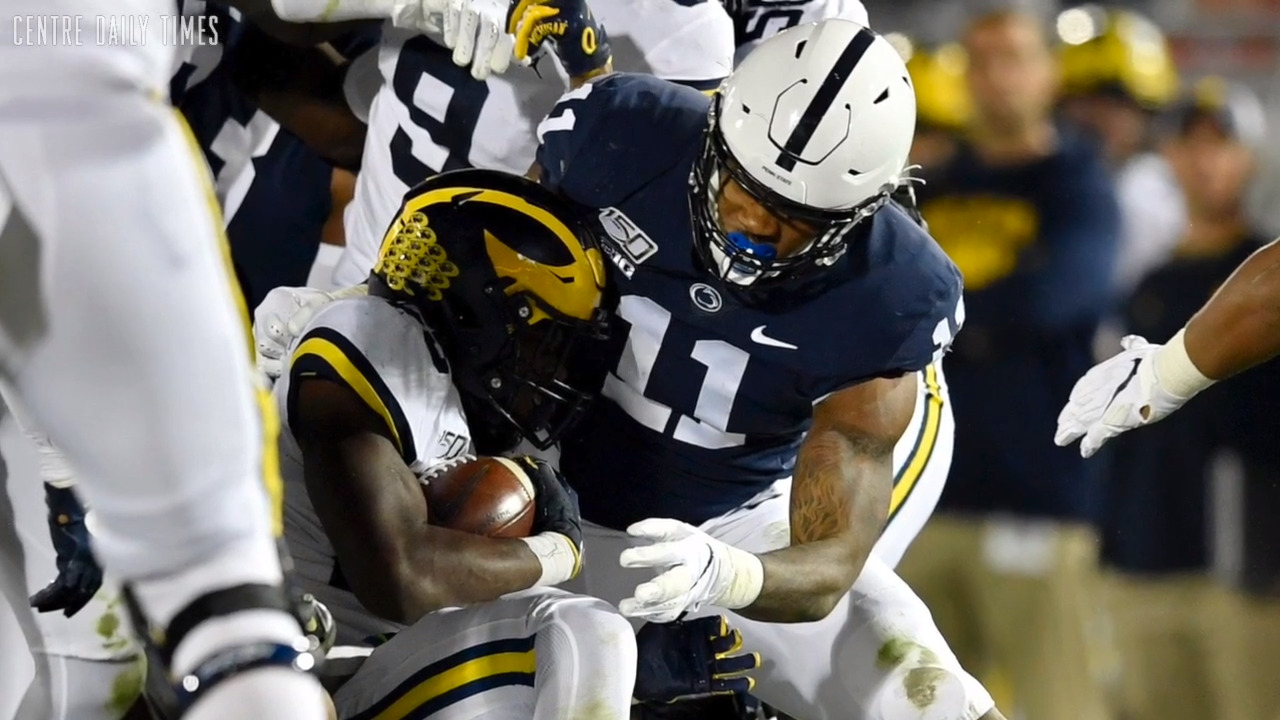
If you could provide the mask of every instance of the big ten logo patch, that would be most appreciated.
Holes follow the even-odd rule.
[[[1022,253],[1035,242],[1039,232],[1039,217],[1035,207],[1028,201],[1020,198],[978,195],[943,196],[927,201],[921,209],[930,231],[943,249],[962,272],[967,290],[979,291],[1012,274],[1018,268]]]
[[[389,232],[373,271],[383,279],[391,290],[412,295],[424,294],[428,300],[439,301],[443,296],[442,291],[450,286],[451,279],[459,274],[459,267],[449,260],[446,252],[440,244],[434,230],[430,228],[426,214],[419,211],[402,216]]]
[[[602,246],[602,250],[627,278],[631,278],[637,266],[658,252],[657,244],[627,216],[615,208],[605,208],[599,212],[599,220],[606,235],[606,240]]]

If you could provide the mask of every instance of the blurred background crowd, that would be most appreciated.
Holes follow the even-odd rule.
[[[1121,437],[1092,459],[1053,444],[1056,418],[1075,380],[1130,333],[1165,342],[1249,252],[1280,232],[1280,143],[1266,141],[1280,124],[1280,0],[1157,0],[1099,5],[923,0],[865,0],[875,29],[890,36],[906,58],[918,93],[919,117],[914,155],[921,215],[965,275],[967,319],[946,364],[957,421],[955,460],[940,508],[898,570],[923,596],[962,662],[985,681],[1009,716],[1029,720],[1274,720],[1280,717],[1280,416],[1280,365],[1265,366],[1207,391],[1205,397],[1157,426]],[[272,104],[272,115],[296,112],[302,99],[232,90],[274,86],[261,66],[235,84],[202,83],[180,103],[209,155],[226,210],[234,258],[251,307],[278,284],[325,287],[342,242],[341,212],[351,197],[362,134],[346,120],[311,126],[331,147],[351,149],[322,159],[254,107]],[[220,166],[218,144],[256,138],[250,162]],[[243,104],[237,123],[201,128],[209,104]],[[264,179],[282,189],[264,205],[243,189]],[[352,58],[373,41],[356,37],[342,52]],[[283,76],[293,64],[284,56],[275,66]]]
[[[898,570],[926,601],[962,662],[986,681],[1005,711],[1028,720],[1255,719],[1280,717],[1280,422],[1280,367],[1274,362],[1221,387],[1185,415],[1126,436],[1089,461],[1052,443],[1056,418],[1075,380],[1100,356],[1111,356],[1126,333],[1164,343],[1248,254],[1278,233],[1277,143],[1266,141],[1280,121],[1280,1],[1164,1],[1095,5],[868,2],[875,27],[894,34],[916,82],[920,113],[914,160],[925,183],[916,193],[929,228],[965,274],[967,321],[946,364],[957,421],[956,456],[941,505]]]

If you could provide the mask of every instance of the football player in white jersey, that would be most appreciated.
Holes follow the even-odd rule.
[[[172,0],[131,0],[113,5],[109,16],[87,0],[12,1],[14,31],[0,37],[0,264],[0,366],[17,399],[66,452],[86,480],[82,488],[98,519],[98,551],[104,563],[130,584],[139,613],[164,637],[162,652],[191,717],[323,718],[327,708],[319,682],[301,670],[308,663],[301,626],[288,608],[273,528],[281,524],[268,491],[279,486],[273,437],[276,419],[260,391],[255,399],[255,374],[243,343],[245,328],[225,267],[217,210],[209,200],[207,170],[192,149],[182,123],[162,99],[175,60],[162,17],[173,13]],[[116,31],[117,42],[96,42],[98,24]],[[159,324],[177,330],[161,344],[149,329]],[[24,587],[23,578],[6,576],[1,582],[10,589]]]
[[[522,174],[532,163],[538,142],[534,129],[563,91],[568,73],[552,59],[537,68],[558,76],[543,78],[525,66],[490,75],[476,67],[504,67],[512,48],[506,25],[509,4],[492,0],[458,0],[453,11],[471,24],[434,22],[448,3],[420,2],[277,0],[272,4],[281,17],[296,21],[337,20],[388,16],[377,58],[383,84],[369,110],[367,139],[355,196],[345,215],[346,249],[334,275],[334,284],[346,287],[362,280],[375,259],[385,219],[409,187],[438,172],[467,167],[495,169]],[[733,60],[733,25],[719,2],[702,0],[594,0],[588,13],[581,2],[566,4],[552,20],[579,30],[587,20],[592,27],[589,60],[631,71],[644,72],[709,90],[728,74]]]
[[[629,716],[637,653],[630,625],[606,602],[553,589],[579,570],[581,531],[570,489],[548,464],[525,457],[512,460],[534,481],[537,514],[531,538],[498,540],[430,525],[421,485],[455,462],[508,449],[520,433],[545,447],[579,416],[590,395],[578,389],[566,363],[590,347],[603,328],[603,266],[593,232],[569,215],[554,194],[518,176],[488,171],[463,171],[439,176],[411,191],[385,237],[369,294],[342,298],[321,309],[301,331],[273,393],[283,418],[282,467],[285,480],[286,534],[300,584],[332,609],[342,643],[396,631],[334,695],[340,717],[371,717],[393,708],[395,717],[591,718],[618,720]],[[464,404],[459,388],[469,397],[487,400]]]
[[[861,0],[726,0],[725,7],[734,22],[736,43],[735,66],[760,43],[786,29],[831,18],[841,18],[869,27],[868,13]]]

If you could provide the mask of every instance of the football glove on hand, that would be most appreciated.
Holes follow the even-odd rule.
[[[762,589],[763,571],[759,557],[723,543],[691,525],[672,519],[651,518],[634,523],[626,530],[631,536],[650,540],[653,544],[627,549],[620,554],[619,561],[622,567],[665,569],[652,580],[638,585],[631,596],[618,603],[621,614],[657,623],[673,622],[687,612],[694,612],[709,603],[732,609],[742,608],[754,602]]]
[[[366,294],[369,286],[362,284],[330,292],[326,292],[304,287],[279,287],[270,291],[259,306],[255,308],[253,329],[258,369],[273,381],[287,368],[287,355],[291,344],[305,329],[314,315],[320,308],[337,299]]]
[[[455,64],[462,67],[470,66],[472,78],[483,81],[492,73],[503,73],[509,66],[513,51],[514,39],[507,31],[507,19],[509,4],[506,0],[446,0],[447,7],[443,19],[443,40],[445,45],[454,51],[452,59]]]
[[[739,630],[730,627],[724,616],[710,616],[688,621],[658,624],[646,623],[637,634],[638,664],[634,693],[634,698],[642,703],[669,703],[727,694],[746,694],[754,688],[754,679],[747,673],[760,667],[761,659],[758,653],[742,651],[743,640]]]
[[[1141,337],[1132,335],[1122,339],[1123,351],[1089,370],[1074,386],[1068,402],[1059,415],[1054,442],[1063,448],[1081,437],[1080,452],[1086,458],[1092,456],[1110,439],[1129,430],[1157,422],[1176,410],[1200,390],[1192,389],[1177,393],[1163,383],[1157,371],[1158,356],[1167,346],[1151,344]]]
[[[514,37],[514,57],[522,64],[529,65],[535,62],[544,50],[544,43],[549,43],[570,78],[586,76],[603,68],[611,61],[611,49],[605,29],[596,22],[585,0],[512,0],[506,31]]]
[[[104,573],[92,553],[91,536],[85,524],[86,511],[70,487],[61,488],[45,483],[46,504],[48,508],[48,523],[56,557],[57,577],[48,585],[30,597],[30,605],[41,613],[62,610],[66,617],[72,617],[89,602],[101,587]]]
[[[282,20],[295,23],[316,22],[328,23],[379,18],[389,19],[394,27],[408,29],[421,33],[439,31],[439,21],[446,8],[447,0],[270,0],[275,15]]]
[[[535,519],[532,527],[533,537],[524,539],[543,564],[543,575],[535,586],[555,585],[577,576],[581,568],[583,537],[580,512],[577,494],[558,471],[545,461],[527,456],[516,459],[525,469],[534,486],[535,494]]]

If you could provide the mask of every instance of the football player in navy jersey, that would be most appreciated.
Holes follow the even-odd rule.
[[[591,418],[561,446],[561,469],[581,495],[587,558],[578,588],[616,603],[632,618],[664,623],[715,606],[735,610],[749,646],[767,659],[756,693],[764,701],[803,718],[956,718],[1001,718],[985,690],[957,664],[918,598],[889,570],[936,503],[950,459],[950,430],[938,363],[962,321],[961,276],[931,237],[888,197],[908,181],[906,161],[914,127],[915,97],[901,58],[883,38],[855,22],[830,20],[789,30],[761,43],[709,100],[705,95],[649,76],[607,73],[577,84],[539,125],[541,144],[531,176],[600,214],[620,295],[612,367]]]
[[[890,569],[933,509],[950,463],[952,424],[938,362],[963,320],[960,275],[933,240],[888,196],[908,182],[905,166],[915,115],[913,91],[901,58],[885,40],[859,24],[834,20],[790,30],[760,44],[714,96],[651,77],[593,69],[578,78],[537,130],[541,143],[532,175],[600,218],[620,295],[608,376],[591,416],[562,446],[561,468],[582,499],[587,562],[576,588],[617,603],[634,618],[663,623],[716,606],[735,610],[749,646],[767,658],[756,695],[804,718],[1001,718],[985,690],[958,665],[922,604]]]

